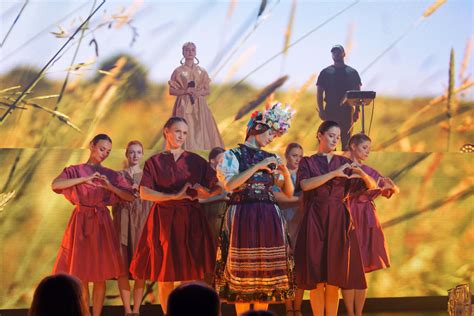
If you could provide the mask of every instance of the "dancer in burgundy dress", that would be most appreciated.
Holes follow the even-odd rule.
[[[294,298],[293,261],[290,252],[288,239],[283,217],[272,190],[275,182],[274,169],[284,177],[282,192],[288,197],[293,196],[293,186],[290,173],[285,165],[280,162],[276,155],[260,149],[268,144],[276,137],[287,131],[292,113],[289,108],[283,109],[279,103],[264,112],[254,112],[248,125],[246,141],[237,147],[225,152],[224,159],[217,169],[220,180],[231,194],[220,237],[217,257],[215,286],[222,300],[235,304],[237,316],[248,310],[252,302],[255,310],[266,310],[269,302],[281,302]]]
[[[298,288],[310,290],[310,301],[314,315],[337,315],[339,295],[339,288],[349,288],[366,289],[365,275],[356,235],[351,220],[350,214],[344,204],[344,200],[349,193],[376,187],[375,181],[346,157],[338,156],[333,153],[340,139],[340,129],[337,123],[332,121],[325,121],[320,125],[317,135],[319,143],[318,153],[309,157],[304,157],[299,164],[296,187],[303,191],[303,205],[305,213],[299,231],[295,248],[295,263],[296,281]]]
[[[203,280],[205,273],[212,273],[215,262],[216,244],[198,199],[203,199],[220,193],[222,187],[216,186],[217,180],[215,172],[203,158],[196,154],[184,150],[183,145],[186,140],[188,130],[187,121],[179,117],[172,117],[166,122],[163,131],[166,142],[166,150],[153,156],[146,161],[140,186],[140,198],[154,202],[146,223],[131,265],[130,271],[134,279],[158,281],[158,288],[161,307],[166,315],[167,298],[173,289],[175,281]]]
[[[143,174],[140,164],[143,156],[143,145],[138,141],[132,141],[128,143],[125,153],[127,160],[127,168],[119,172],[127,181],[132,188],[135,199],[133,202],[120,202],[113,206],[112,211],[114,224],[119,237],[119,245],[122,258],[127,271],[129,270],[130,264],[135,251],[145,223],[149,213],[152,203],[139,198],[139,192],[138,188]],[[129,281],[129,275],[128,274],[118,278],[118,285],[125,311],[126,316],[138,316],[144,290],[144,280],[137,280],[134,282],[133,295],[134,307],[132,312],[131,305],[131,289]]]
[[[381,195],[390,198],[394,193],[398,193],[399,189],[390,178],[381,176],[375,169],[363,164],[363,161],[367,159],[370,152],[371,140],[367,135],[360,133],[352,136],[349,142],[350,156],[351,160],[358,164],[362,169],[376,181],[377,185],[375,189],[349,196],[349,208],[352,216],[356,231],[365,272],[369,272],[390,267],[390,262],[387,244],[379,221],[375,209],[374,199]],[[348,316],[362,316],[367,289],[358,289],[344,288],[342,292]]]
[[[90,143],[90,156],[87,163],[66,167],[62,172],[52,183],[53,192],[64,195],[75,207],[66,229],[54,267],[53,273],[66,273],[78,277],[82,282],[87,299],[89,302],[89,294],[88,283],[93,281],[93,316],[100,316],[105,296],[105,280],[115,278],[127,274],[120,255],[118,237],[107,206],[115,204],[121,200],[132,201],[134,197],[127,182],[119,173],[100,165],[108,156],[112,147],[112,142],[109,136],[99,133]]]

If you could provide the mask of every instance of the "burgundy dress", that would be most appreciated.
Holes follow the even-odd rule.
[[[155,202],[152,206],[131,264],[130,271],[134,279],[145,279],[163,282],[181,281],[203,279],[205,273],[213,272],[215,262],[216,244],[201,206],[197,200],[176,200],[178,201]],[[217,182],[216,173],[201,156],[185,150],[176,162],[172,153],[165,152],[154,155],[146,161],[140,185],[162,193],[177,194],[186,183],[194,184],[198,183],[207,188],[213,188]]]
[[[65,189],[53,190],[59,194],[63,194],[75,207],[68,224],[53,269],[53,273],[65,273],[73,275],[85,282],[99,282],[127,274],[120,255],[118,237],[107,206],[122,201],[118,196],[108,190],[85,183],[82,183]],[[93,166],[86,164],[69,166],[59,175],[59,179],[70,179],[89,176],[96,172],[107,176],[112,185],[124,190],[132,190],[126,180],[117,172],[101,166]]]
[[[360,194],[351,196],[349,200],[350,210],[355,226],[364,266],[365,272],[369,272],[390,267],[390,261],[388,251],[388,247],[383,233],[382,228],[376,213],[374,199],[381,195],[381,189],[364,191]],[[375,180],[378,181],[381,176],[377,171],[366,165],[362,165],[362,169]]]
[[[295,246],[295,263],[296,283],[299,288],[308,290],[315,289],[318,283],[325,283],[343,288],[354,289],[365,289],[367,286],[357,238],[349,212],[345,206],[344,200],[350,192],[363,190],[364,186],[361,180],[349,180],[339,176],[327,182],[318,188],[308,191],[303,191],[303,206],[305,214],[302,221]],[[300,161],[296,182],[297,190],[301,190],[300,182],[305,179],[323,175],[338,168],[342,165],[351,161],[345,157],[334,155],[329,164],[325,155],[316,154],[309,157],[305,157]]]

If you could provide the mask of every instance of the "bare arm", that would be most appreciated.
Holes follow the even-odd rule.
[[[361,178],[364,182],[368,190],[376,189],[377,187],[377,182],[371,176],[364,172],[362,168],[359,166],[355,164],[352,164],[351,167],[352,172]]]
[[[294,187],[293,182],[291,178],[291,174],[286,166],[287,165],[281,165],[277,167],[281,170],[284,178],[284,184],[283,182],[282,192],[289,198],[293,197],[294,191]]]
[[[288,208],[295,207],[299,205],[299,198],[298,196],[294,196],[288,197],[285,193],[281,192],[274,192],[275,197],[277,201],[282,208]]]
[[[101,175],[99,183],[97,185],[106,189],[110,191],[116,195],[123,200],[131,202],[135,200],[135,197],[132,192],[129,192],[125,190],[123,190],[113,185],[108,179],[105,175]]]
[[[67,179],[59,179],[58,177],[54,179],[51,185],[52,190],[56,191],[57,190],[62,190],[83,183],[87,183],[93,185],[92,180],[95,179],[100,179],[100,173],[96,172],[95,173],[87,177],[83,177]]]
[[[327,182],[331,180],[336,177],[343,177],[348,178],[348,177],[344,172],[345,169],[351,168],[351,164],[347,163],[335,170],[322,175],[302,180],[300,182],[301,190],[306,191],[312,190],[319,187],[323,185]]]
[[[186,184],[177,194],[172,194],[156,191],[144,186],[140,186],[140,197],[141,199],[155,202],[160,202],[177,200],[188,199],[192,199],[186,194],[186,190],[192,186],[190,184]]]

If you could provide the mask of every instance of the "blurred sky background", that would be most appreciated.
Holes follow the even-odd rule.
[[[212,77],[217,68],[212,62],[221,48],[227,56],[256,23],[260,1],[138,1],[108,0],[91,22],[98,24],[105,15],[117,14],[135,2],[138,8],[130,23],[139,32],[132,46],[132,30],[128,25],[118,29],[102,28],[94,32],[99,52],[98,64],[106,58],[121,52],[127,52],[138,58],[149,70],[150,78],[157,82],[166,82],[174,69],[179,65],[182,44],[187,41],[196,42],[198,58]],[[397,1],[360,1],[290,49],[286,56],[281,56],[250,76],[245,82],[261,87],[286,74],[290,76],[284,88],[299,87],[315,73],[332,63],[330,49],[333,44],[340,43],[350,52],[346,63],[361,71],[413,24],[434,1],[413,0]],[[417,27],[412,30],[392,49],[362,75],[363,89],[374,90],[383,95],[407,97],[441,95],[447,87],[450,48],[454,48],[456,56],[456,71],[460,66],[468,43],[474,33],[474,0],[449,0]],[[34,0],[28,2],[16,25],[0,50],[1,57],[0,74],[4,74],[16,66],[25,64],[40,67],[47,62],[67,39],[55,37],[51,32],[59,32],[58,25],[69,31],[78,26],[79,17],[84,19],[90,11],[93,1],[60,0],[54,1]],[[240,59],[238,71],[227,80],[238,81],[266,60],[283,49],[285,31],[288,25],[292,3],[288,0],[270,0],[256,30],[222,70],[212,78],[214,82],[223,82],[233,63]],[[308,1],[297,1],[290,43],[294,41],[352,3],[353,1]],[[2,40],[25,1],[1,1],[0,11],[1,26],[0,35]],[[59,79],[64,77],[74,49],[70,49],[48,72],[48,77]],[[95,55],[93,46],[82,45],[77,62],[89,61]],[[96,73],[97,67],[88,70],[91,76]],[[468,73],[472,74],[473,67],[471,62]],[[473,98],[472,88],[467,97]]]

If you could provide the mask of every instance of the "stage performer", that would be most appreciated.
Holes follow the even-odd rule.
[[[128,272],[130,264],[135,251],[150,209],[152,202],[139,199],[139,186],[143,173],[143,171],[140,166],[144,151],[141,142],[135,140],[129,142],[126,148],[125,155],[127,159],[127,168],[118,172],[127,180],[131,188],[132,187],[135,198],[134,202],[120,202],[112,207],[112,211],[114,224],[119,237],[119,247],[122,259]],[[129,280],[129,275],[118,277],[118,285],[126,315],[130,316],[138,315],[143,295],[144,287],[144,280],[136,280],[134,283],[133,296],[134,306],[132,312],[131,303],[131,290]]]
[[[346,157],[335,155],[334,151],[340,139],[340,128],[335,121],[325,121],[318,128],[317,136],[319,143],[318,152],[310,157],[303,157],[299,165],[297,177],[296,188],[303,191],[303,205],[305,213],[300,227],[295,248],[295,261],[296,281],[298,288],[310,290],[310,299],[313,315],[337,315],[339,295],[339,288],[345,288],[366,289],[366,282],[357,237],[352,224],[350,214],[343,202],[351,192],[356,192],[366,189],[371,189],[375,187],[375,181],[362,170]]]
[[[350,159],[357,164],[369,175],[376,181],[377,185],[375,189],[367,191],[362,191],[360,194],[350,195],[348,202],[349,208],[354,222],[365,272],[367,273],[373,271],[390,267],[390,262],[387,244],[375,209],[374,199],[381,195],[389,199],[395,193],[399,192],[398,188],[391,179],[380,175],[376,170],[362,163],[368,158],[370,152],[371,140],[367,135],[360,133],[352,136],[349,142],[350,155]],[[362,312],[366,296],[366,289],[355,289],[345,288],[342,292],[347,311],[348,316],[362,316]]]
[[[169,81],[169,94],[177,97],[173,109],[172,115],[185,118],[188,124],[189,134],[183,148],[186,150],[210,150],[215,147],[224,147],[224,143],[220,135],[215,121],[209,108],[205,97],[210,94],[210,79],[207,73],[202,67],[198,66],[199,62],[196,56],[196,46],[193,42],[188,42],[183,45],[182,50],[183,58],[181,61],[181,66],[175,69]]]
[[[87,300],[89,302],[89,294],[88,283],[93,282],[93,316],[100,316],[103,305],[106,287],[105,280],[115,278],[127,274],[120,255],[118,237],[111,218],[107,205],[112,205],[122,200],[133,201],[134,197],[131,188],[121,174],[105,167],[100,164],[108,157],[112,147],[112,140],[106,134],[99,134],[94,137],[90,143],[90,155],[87,163],[66,167],[62,172],[52,183],[53,192],[64,195],[75,207],[65,232],[54,266],[53,273],[66,273],[78,277],[82,282]]]
[[[217,257],[215,286],[222,300],[235,304],[237,316],[249,309],[252,302],[255,310],[266,310],[269,302],[281,302],[294,297],[293,264],[283,216],[272,191],[277,173],[284,178],[282,192],[288,197],[293,196],[293,186],[290,173],[287,168],[276,155],[261,149],[289,129],[289,121],[293,114],[289,107],[284,108],[278,103],[264,111],[253,113],[247,127],[247,134],[245,143],[225,152],[224,159],[217,169],[219,179],[231,194],[220,237]]]
[[[200,203],[202,203],[203,208],[213,234],[217,241],[217,239],[220,231],[222,220],[224,216],[226,209],[228,197],[228,193],[224,190],[218,195],[212,197],[208,199],[200,200]],[[208,158],[208,162],[212,169],[216,170],[218,164],[223,161],[225,149],[218,147],[214,147],[210,152]]]
[[[353,68],[344,63],[345,51],[341,45],[334,45],[331,50],[332,56],[334,63],[321,71],[317,80],[317,104],[320,118],[324,121],[329,120],[337,122],[341,129],[341,136],[342,150],[347,150],[348,142],[351,135],[352,126],[357,120],[359,116],[359,108],[354,109],[345,102],[346,91],[351,90],[360,90],[362,84],[358,72]],[[325,106],[323,106],[323,99],[325,102]]]
[[[301,203],[298,192],[294,192],[293,197],[287,197],[281,190],[279,183],[274,188],[274,193],[282,212],[290,239],[290,248],[293,254],[299,226],[301,222],[303,214],[303,210],[299,207]],[[297,172],[299,164],[303,155],[303,149],[301,145],[297,143],[290,143],[285,150],[286,165],[291,175],[292,184],[295,185]],[[302,299],[303,301],[304,290],[298,288],[295,294],[295,299],[290,299],[285,302],[287,316],[302,316],[301,309]]]
[[[154,202],[149,214],[133,259],[130,270],[134,279],[145,279],[157,281],[161,307],[166,315],[168,296],[174,288],[174,281],[183,281],[202,280],[205,273],[212,273],[215,263],[216,243],[197,198],[208,198],[221,192],[221,187],[218,186],[215,172],[203,158],[196,154],[184,150],[183,146],[188,134],[188,126],[185,119],[178,117],[171,117],[164,125],[163,132],[166,143],[166,150],[149,158],[145,163],[142,179],[140,185],[140,198]]]

